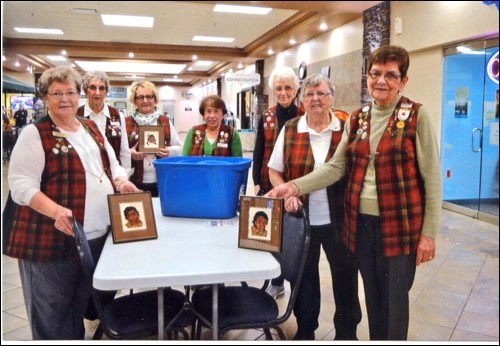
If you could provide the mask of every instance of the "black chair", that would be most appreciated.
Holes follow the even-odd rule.
[[[284,214],[282,238],[282,252],[274,255],[281,265],[281,272],[285,279],[289,281],[292,288],[285,312],[279,317],[279,308],[274,298],[267,294],[264,289],[245,285],[241,286],[224,286],[219,288],[218,305],[218,321],[219,327],[218,334],[219,340],[228,331],[234,329],[246,329],[263,328],[267,340],[273,340],[270,330],[272,328],[276,330],[281,340],[285,340],[285,335],[279,326],[289,318],[293,310],[301,280],[310,243],[310,227],[308,217],[302,207],[296,214]],[[210,287],[195,290],[192,297],[192,303],[195,310],[211,323],[212,319],[212,295]],[[207,323],[202,321],[198,317],[197,322],[196,338],[199,339],[201,335],[201,327],[210,327]]]
[[[82,226],[73,218],[72,222],[74,235],[85,276],[88,282],[91,296],[95,306],[99,320],[99,325],[92,339],[101,339],[104,333],[109,339],[138,339],[151,337],[158,334],[158,294],[156,290],[129,294],[115,299],[103,306],[96,291],[92,286],[93,275],[95,266],[85,234]],[[185,328],[192,324],[194,329],[195,316],[185,308],[187,300],[186,295],[180,291],[169,288],[164,288],[164,320],[167,327],[165,333],[169,339],[181,332],[185,340],[189,338]]]

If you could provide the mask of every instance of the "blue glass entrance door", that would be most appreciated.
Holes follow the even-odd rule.
[[[450,49],[444,60],[443,107],[442,111],[443,121],[441,143],[441,166],[443,181],[443,201],[453,205],[460,206],[463,212],[474,217],[493,216],[498,223],[498,199],[499,195],[498,182],[498,161],[499,157],[498,130],[498,99],[496,99],[498,91],[498,39],[492,41],[482,42]]]

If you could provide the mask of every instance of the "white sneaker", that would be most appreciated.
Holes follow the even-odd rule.
[[[284,295],[285,292],[284,285],[277,286],[271,285],[266,289],[266,293],[267,293],[275,299],[277,299],[279,296]]]

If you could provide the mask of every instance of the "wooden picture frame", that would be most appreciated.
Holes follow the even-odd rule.
[[[243,248],[253,249],[281,253],[282,237],[282,229],[284,206],[282,198],[272,198],[253,196],[240,196],[240,203],[239,226],[239,236],[238,247]]]
[[[165,147],[165,130],[164,126],[139,126],[139,132],[138,151],[145,153],[157,153],[159,149]]]
[[[147,191],[138,193],[114,194],[108,195],[108,204],[110,216],[113,240],[114,243],[118,243],[151,239],[155,239],[158,237],[152,204],[151,193]]]

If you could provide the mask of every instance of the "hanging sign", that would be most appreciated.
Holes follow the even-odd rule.
[[[225,76],[225,82],[228,83],[232,83],[247,84],[256,85],[260,84],[261,78],[260,74],[256,73],[250,74],[242,74],[230,73],[226,73]]]

